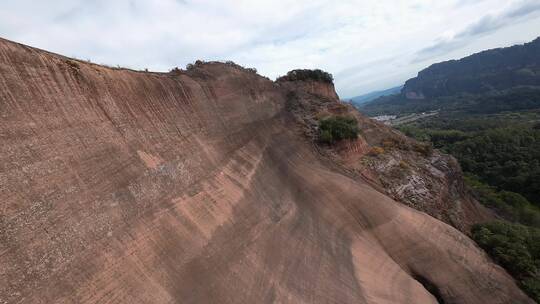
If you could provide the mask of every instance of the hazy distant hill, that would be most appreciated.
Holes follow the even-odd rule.
[[[402,92],[407,99],[419,99],[453,95],[460,93],[477,94],[497,90],[503,90],[518,86],[540,86],[540,37],[531,42],[521,45],[484,51],[461,59],[448,61],[435,64],[419,72],[418,76],[407,81]]]
[[[484,51],[458,60],[453,60],[435,64],[419,72],[417,77],[407,80],[400,95],[388,96],[382,96],[374,100],[358,105],[359,109],[366,114],[373,116],[384,114],[404,114],[434,110],[485,113],[494,113],[504,111],[536,109],[540,107],[540,37],[531,42],[521,45]]]
[[[354,97],[353,97],[349,99],[353,104],[358,105],[371,101],[378,98],[382,96],[386,96],[391,95],[398,94],[400,93],[402,88],[403,88],[403,85],[399,86],[384,90],[371,92],[366,94]]]

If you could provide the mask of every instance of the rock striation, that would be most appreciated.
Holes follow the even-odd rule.
[[[347,162],[341,162],[316,147],[300,114],[299,96],[338,111],[342,106],[328,84],[297,86],[292,83],[276,83],[232,64],[208,63],[173,73],[152,73],[109,68],[68,58],[0,39],[0,303],[532,303],[501,268],[497,266],[463,233],[431,216],[396,202],[376,185],[356,175]]]

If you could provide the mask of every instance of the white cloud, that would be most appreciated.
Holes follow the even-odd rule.
[[[522,21],[529,18],[536,18],[540,17],[540,2],[537,0],[521,0],[523,1],[514,2],[495,14],[489,14],[485,15],[474,22],[468,25],[462,30],[456,34],[451,34],[440,37],[436,43],[420,50],[417,54],[415,61],[423,61],[441,54],[445,54],[471,43],[473,39],[493,33],[502,28]]]
[[[273,78],[295,68],[322,68],[334,74],[338,91],[341,96],[347,97],[400,84],[420,69],[437,60],[445,59],[490,47],[508,44],[520,40],[529,40],[540,34],[537,25],[539,17],[529,12],[537,0],[522,0],[510,2],[503,0],[401,0],[389,1],[349,0],[333,1],[311,0],[258,1],[176,0],[107,0],[81,1],[53,0],[47,1],[3,0],[0,16],[0,35],[6,38],[67,55],[91,60],[95,62],[164,71],[176,66],[182,66],[197,59],[214,60],[233,60],[243,65],[257,68],[260,73]],[[429,56],[418,58],[420,52],[428,52]],[[469,30],[469,37],[458,38]],[[502,22],[498,16],[505,16]]]

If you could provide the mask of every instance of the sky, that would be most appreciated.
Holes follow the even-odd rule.
[[[104,64],[156,71],[167,71],[175,67],[182,67],[196,60],[231,60],[246,67],[254,67],[263,75],[273,79],[295,68],[320,68],[333,74],[337,91],[342,99],[399,85],[433,63],[451,59],[457,59],[485,49],[521,44],[540,36],[540,0],[336,0],[332,1],[312,0],[95,0],[50,0],[46,1],[24,0],[0,0],[0,33],[1,37],[68,56]]]

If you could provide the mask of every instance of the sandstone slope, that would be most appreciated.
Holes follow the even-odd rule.
[[[114,69],[77,61],[0,39],[0,303],[438,303],[531,303],[505,272],[491,262],[471,240],[456,229],[428,215],[398,203],[346,170],[346,166],[319,152],[305,133],[305,127],[291,109],[291,95],[308,93],[312,98],[332,103],[332,91],[315,84],[297,89],[290,85],[278,84],[236,66],[214,63],[200,65],[186,72],[163,74]]]

